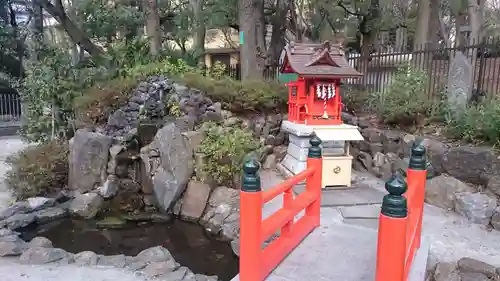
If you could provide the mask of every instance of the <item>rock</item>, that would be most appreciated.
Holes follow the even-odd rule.
[[[0,240],[2,237],[11,236],[15,236],[19,235],[19,233],[7,228],[0,228]]]
[[[388,180],[392,175],[392,165],[390,161],[387,156],[379,152],[378,152],[374,155],[373,160],[373,169],[372,169],[376,176],[385,180]]]
[[[13,230],[27,226],[36,221],[36,216],[32,213],[28,213],[30,214],[17,214],[12,216],[8,218],[1,222],[6,226],[6,227]]]
[[[372,128],[366,128],[361,130],[361,133],[366,140],[372,143],[382,143],[382,138],[383,132],[379,129],[371,127]]]
[[[356,158],[357,158],[357,162],[360,163],[362,168],[368,171],[372,171],[373,161],[371,155],[365,152],[361,151],[359,151],[359,152]]]
[[[101,185],[105,182],[109,150],[112,141],[111,137],[98,133],[89,132],[80,128],[74,135],[69,155],[69,188],[83,193],[90,191],[95,187]]]
[[[439,262],[436,267],[436,269],[433,276],[434,277],[434,281],[461,281],[461,279],[458,271],[456,267],[456,264],[444,262]]]
[[[189,149],[190,150],[194,152],[198,147],[201,143],[204,137],[204,133],[201,131],[190,131],[182,133],[185,138],[186,138]]]
[[[484,194],[478,193],[463,192],[463,193],[456,193],[455,210],[456,212],[468,218],[472,222],[484,225],[488,225],[490,221],[496,207],[496,199],[491,198]]]
[[[391,130],[387,130],[383,132],[382,137],[382,142],[384,149],[384,153],[386,153],[390,152],[398,154],[398,155],[402,153],[402,138],[401,140],[402,135],[401,132]]]
[[[470,62],[466,55],[459,51],[460,52],[455,52],[453,57],[450,62],[448,73],[447,90],[447,104],[453,113],[457,115],[464,111],[467,104],[471,97],[472,91],[472,87],[470,79],[473,70]]]
[[[192,272],[186,267],[182,266],[176,270],[165,274],[161,276],[162,279],[167,280],[178,280],[182,281],[188,273],[188,272]]]
[[[179,267],[177,263],[172,259],[169,260],[161,262],[152,262],[145,267],[142,271],[142,272],[146,277],[153,278],[157,278],[163,275],[173,271],[177,269]]]
[[[188,184],[187,190],[184,194],[183,199],[183,203],[180,211],[180,215],[183,220],[192,221],[198,221],[201,216],[202,216],[208,201],[210,195],[211,189],[209,185],[205,183],[200,182],[191,180]]]
[[[444,166],[445,156],[449,150],[449,146],[439,141],[431,139],[424,139],[420,142],[426,149],[427,155],[427,159],[435,170],[436,173],[440,174],[445,171]],[[410,156],[410,154],[407,155]]]
[[[37,223],[44,223],[65,217],[67,214],[66,210],[63,209],[58,207],[50,207],[52,208],[43,209],[33,213],[35,215]]]
[[[490,278],[491,278],[495,277],[496,273],[496,268],[493,266],[484,262],[470,258],[465,257],[465,258],[460,259],[457,264],[458,266],[459,271],[463,273],[480,273],[485,275]]]
[[[240,240],[241,239],[237,238],[235,239],[230,242],[231,248],[234,254],[239,257],[240,251]]]
[[[491,223],[494,229],[499,230],[500,230],[500,206],[496,208],[493,215],[491,219]]]
[[[231,240],[235,238],[238,234],[238,232],[230,232],[230,230],[239,230],[239,226],[235,216],[230,216],[234,213],[238,211],[239,197],[239,191],[222,186],[215,189],[210,197],[205,215],[201,218],[200,223],[205,226],[206,229],[213,234],[219,235],[223,235],[223,238]]]
[[[192,157],[193,153],[189,148],[181,133],[174,124],[168,124],[159,130],[152,144],[154,147],[158,148],[160,155],[160,166],[156,172],[153,179],[153,184],[154,194],[159,204],[163,211],[168,211],[179,198],[184,191],[189,180],[193,173],[193,165]]]
[[[96,223],[96,227],[101,228],[113,228],[111,229],[117,228],[121,228],[125,226],[126,224],[126,220],[116,217],[107,217],[97,222]]]
[[[496,174],[492,175],[485,175],[486,179],[486,188],[494,193],[495,195],[500,196],[500,174]]]
[[[126,265],[126,259],[125,255],[113,255],[111,256],[99,256],[98,258],[97,265],[102,266],[107,266],[119,268],[124,268]]]
[[[141,261],[138,258],[134,257],[126,257],[127,259],[126,258],[127,263],[126,268],[132,271],[137,271],[142,269],[146,267],[148,264],[147,262]]]
[[[147,263],[154,262],[165,262],[170,260],[174,260],[170,252],[165,248],[161,246],[155,246],[157,247],[152,247],[144,250],[140,252],[137,256],[137,257],[140,261],[149,262]]]
[[[456,178],[469,183],[476,184],[484,184],[483,174],[487,173],[493,169],[494,163],[496,161],[496,157],[490,148],[466,146],[457,146],[449,149],[444,158],[443,166],[447,173]]]
[[[282,161],[285,156],[286,156],[287,152],[287,146],[275,146],[277,147],[273,147],[273,155],[277,156],[276,157],[276,161]]]
[[[457,193],[468,192],[474,192],[475,190],[471,187],[456,178],[442,175],[427,181],[425,192],[425,201],[430,204],[446,209],[453,209]]]
[[[117,196],[116,196],[111,200],[111,204],[113,209],[121,212],[134,212],[140,210],[144,207],[144,203],[142,197],[136,192],[132,192],[128,191],[126,192],[119,192]]]
[[[114,145],[112,145],[109,150],[109,161],[107,165],[107,173],[110,174],[115,174],[116,172],[117,163],[116,159],[118,155],[119,154],[126,149],[126,147],[122,145],[116,144]]]
[[[198,274],[194,275],[196,276],[196,281],[217,281],[219,280],[217,276],[209,276]]]
[[[54,206],[55,202],[55,199],[42,197],[33,197],[26,199],[26,200],[32,211],[36,211],[41,209]]]
[[[105,182],[102,186],[98,187],[98,191],[100,195],[104,198],[110,198],[116,195],[119,189],[118,180],[118,178],[114,175],[108,175],[108,176]]]
[[[97,265],[98,259],[98,255],[91,251],[83,251],[74,255],[74,260],[77,265],[84,266],[93,266]]]
[[[48,239],[44,237],[35,237],[28,243],[28,247],[31,248],[35,247],[48,248],[53,248],[52,242]]]
[[[74,215],[88,219],[95,217],[101,207],[103,203],[103,198],[99,194],[93,193],[88,193],[84,194],[80,194],[75,197],[69,206],[69,210],[70,214]]]
[[[51,248],[35,247],[29,249],[22,253],[20,258],[20,262],[28,264],[33,264],[37,265],[44,264],[61,261],[62,260],[66,260],[71,259],[71,255],[62,249],[56,248]]]
[[[20,202],[16,202],[5,209],[0,216],[0,219],[4,219],[17,214],[24,214],[32,211],[31,207],[27,201],[22,201]]]
[[[276,160],[276,155],[272,154],[271,154],[267,156],[262,167],[264,169],[274,169],[276,168],[277,158]]]
[[[207,111],[201,115],[201,120],[204,122],[219,122],[223,121],[222,115],[220,113],[209,111]]]
[[[18,256],[22,254],[26,247],[25,243],[22,241],[0,241],[0,257],[14,256]]]
[[[479,273],[460,273],[461,281],[490,281],[490,280],[486,275]]]

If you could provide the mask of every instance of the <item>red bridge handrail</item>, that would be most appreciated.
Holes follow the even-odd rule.
[[[257,169],[255,169],[254,180],[251,174],[245,174],[240,195],[240,266],[239,281],[263,281],[285,258],[312,230],[320,225],[320,211],[322,168],[321,148],[319,148],[320,140],[315,137],[310,141],[312,146],[309,151],[306,170],[265,191],[260,190],[260,179],[256,173]],[[283,193],[283,207],[263,220],[262,213],[263,205]],[[294,198],[293,186],[306,180],[306,190]],[[279,231],[278,237],[264,248],[262,244]],[[305,208],[305,215],[296,220],[296,216]],[[250,188],[245,188],[245,182],[250,182]]]
[[[421,245],[422,225],[423,214],[425,195],[425,188],[427,173],[425,166],[425,148],[417,146],[412,149],[412,156],[410,163],[414,160],[416,164],[411,164],[407,171],[407,191],[406,185],[402,180],[397,177],[394,178],[385,185],[390,194],[385,196],[379,221],[376,275],[376,281],[407,281],[416,254]]]

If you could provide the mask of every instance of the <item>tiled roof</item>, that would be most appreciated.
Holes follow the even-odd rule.
[[[328,41],[322,44],[316,44],[298,43],[292,42],[285,47],[283,63],[281,69],[282,73],[286,68],[287,66],[293,70],[297,74],[305,76],[332,77],[359,77],[363,75],[348,64],[343,50],[340,45],[336,45],[330,44]]]

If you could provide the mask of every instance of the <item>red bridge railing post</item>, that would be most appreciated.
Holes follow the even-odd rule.
[[[307,168],[314,168],[315,170],[313,174],[306,181],[306,190],[312,194],[315,194],[317,199],[310,206],[306,208],[306,215],[314,218],[314,226],[316,227],[320,225],[321,194],[322,184],[322,167],[323,163],[322,154],[322,149],[318,146],[321,144],[321,140],[314,134],[310,141],[311,146],[308,151]]]
[[[411,156],[408,170],[407,171],[407,182],[409,188],[415,188],[411,202],[410,208],[415,214],[416,221],[415,244],[416,248],[419,248],[421,243],[422,221],[423,215],[425,196],[425,186],[427,178],[427,170],[426,151],[425,147],[421,144],[415,144],[412,148]]]
[[[408,216],[407,200],[403,195],[407,189],[406,183],[398,174],[385,183],[385,187],[389,194],[384,196],[379,221],[376,272],[376,281],[404,281],[405,275],[406,241],[407,220]]]
[[[254,159],[247,161],[244,165],[243,170],[242,187],[240,193],[240,270],[240,281],[258,281],[262,280],[261,258],[261,241],[262,209],[262,192],[260,178],[257,173],[259,169],[259,165]]]

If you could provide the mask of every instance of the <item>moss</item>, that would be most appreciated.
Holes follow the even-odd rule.
[[[287,104],[288,97],[287,90],[284,86],[272,81],[248,81],[242,82],[226,77],[220,79],[216,79],[197,73],[187,73],[177,78],[178,82],[191,88],[195,88],[205,92],[207,96],[215,102],[220,102],[224,108],[235,113],[252,112],[286,112]]]
[[[77,117],[77,121],[81,124],[101,124],[107,121],[108,115],[116,109],[125,104],[132,95],[133,91],[137,86],[140,80],[137,78],[120,78],[108,82],[102,85],[95,86],[85,91],[83,95],[74,99],[74,109]]]
[[[36,196],[50,196],[62,188],[68,182],[69,166],[68,160],[69,152],[68,147],[66,143],[58,142],[55,141],[26,148],[19,153],[7,158],[6,162],[12,169],[6,173],[6,181],[8,185],[12,190],[15,196],[19,199]]]

